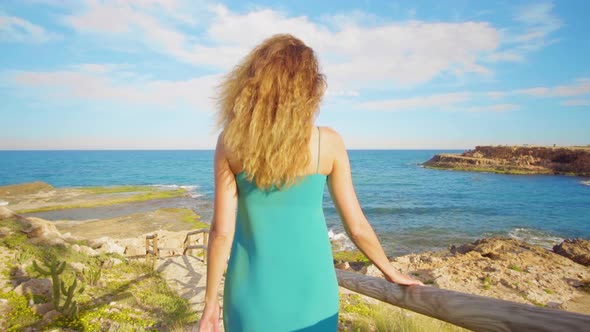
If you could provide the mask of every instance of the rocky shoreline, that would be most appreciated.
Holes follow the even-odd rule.
[[[582,239],[567,239],[551,250],[509,238],[484,238],[471,243],[451,247],[446,250],[419,253],[390,258],[391,264],[403,272],[423,281],[427,285],[506,300],[583,313],[590,314],[590,241]],[[112,238],[104,236],[97,238],[86,238],[68,233],[60,233],[53,222],[33,217],[23,217],[15,214],[5,207],[0,207],[0,239],[18,235],[2,225],[3,221],[16,217],[23,226],[23,230],[30,242],[37,245],[64,246],[87,257],[102,257],[103,268],[126,264],[139,258],[143,262],[145,255],[145,237],[148,233],[126,238]],[[187,231],[178,232],[159,230],[158,235],[160,251],[162,271],[175,280],[183,270],[165,271],[168,266],[178,265],[187,260],[182,255],[182,247]],[[358,251],[334,251],[334,267],[372,276],[383,277],[380,271]],[[22,282],[30,281],[25,272],[30,263],[26,263],[18,269],[23,277],[2,280],[3,291],[23,293],[17,289],[30,286],[21,286]],[[204,275],[207,266],[201,261],[196,259],[191,269]],[[195,310],[202,310],[202,299],[192,297],[192,303],[196,304]],[[73,268],[82,271],[87,268],[81,262],[71,262]],[[344,299],[352,293],[340,287]],[[202,243],[202,236],[197,236],[195,240]],[[203,294],[204,284],[199,287]],[[191,281],[196,276],[189,276]]]
[[[193,211],[181,208],[160,208],[150,212],[127,215],[104,219],[80,221],[50,221],[13,212],[12,207],[27,210],[40,208],[49,209],[67,204],[67,197],[73,195],[78,203],[96,202],[98,194],[105,200],[112,200],[109,194],[132,196],[137,194],[138,188],[111,188],[106,191],[97,189],[91,196],[87,191],[82,197],[78,190],[60,189],[38,183],[32,185],[0,187],[0,191],[5,190],[3,198],[11,203],[7,206],[0,206],[0,242],[10,244],[17,240],[23,242],[22,233],[29,245],[62,248],[78,259],[70,262],[71,268],[81,273],[96,263],[106,276],[115,269],[127,270],[137,262],[145,260],[145,236],[157,232],[161,258],[159,270],[164,281],[179,295],[189,302],[195,312],[202,310],[206,267],[198,250],[189,256],[182,256],[183,242],[189,229],[209,227]],[[389,258],[392,264],[403,272],[423,281],[426,285],[512,301],[590,314],[590,241],[582,239],[567,239],[551,249],[508,238],[484,238],[474,242],[450,247],[446,250],[424,252]],[[23,283],[34,279],[27,256],[16,246],[8,249],[10,257],[20,257],[0,278],[0,294],[25,297],[18,289],[31,286]],[[384,277],[359,250],[342,250],[342,243],[333,240],[334,268],[346,269],[373,276]],[[349,311],[358,311],[350,296],[358,296],[341,287],[342,301],[342,319],[346,322]],[[33,303],[30,308],[44,324],[53,324],[51,318],[43,316],[48,312],[38,311],[38,303]],[[103,286],[97,285],[93,290],[100,293],[112,280],[104,276]],[[122,310],[130,310],[125,303],[112,302]],[[11,310],[0,300],[0,312]],[[196,236],[195,241],[202,243],[204,238]],[[360,297],[367,304],[371,299]],[[21,225],[15,229],[15,219]],[[147,315],[144,320],[152,322]]]
[[[421,165],[426,167],[441,169],[487,172],[510,174],[560,174],[584,176],[590,176],[590,147],[531,147],[509,146],[478,146],[461,154],[438,154]]]
[[[398,269],[432,286],[506,300],[590,314],[590,241],[582,239],[567,239],[550,250],[510,238],[494,237],[480,239],[471,243],[458,246],[452,246],[446,250],[425,252],[390,258],[390,262]],[[336,268],[348,269],[372,276],[383,277],[380,271],[372,264],[368,265],[357,259],[354,263],[341,260],[336,261]]]

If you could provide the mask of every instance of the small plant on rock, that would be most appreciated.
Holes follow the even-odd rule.
[[[45,268],[40,267],[35,260],[33,263],[33,268],[42,275],[51,277],[53,286],[52,293],[53,296],[52,301],[54,309],[60,312],[67,317],[75,317],[78,313],[78,306],[77,302],[73,300],[75,293],[79,294],[83,292],[85,288],[85,284],[78,288],[78,280],[74,277],[72,282],[67,286],[62,276],[61,276],[65,269],[66,263],[65,261],[59,261],[54,258],[46,264]],[[62,305],[60,305],[62,296],[64,300]]]
[[[33,255],[29,250],[25,248],[26,249],[18,250],[15,254],[15,259],[18,263],[22,265],[23,264],[29,262]]]
[[[102,275],[102,268],[87,268],[82,271],[82,278],[86,284],[91,285],[89,286],[94,286],[98,285]]]

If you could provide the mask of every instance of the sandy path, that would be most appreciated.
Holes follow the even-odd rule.
[[[203,312],[206,283],[206,266],[201,259],[190,255],[176,256],[159,259],[157,270],[161,272],[170,287],[178,293],[179,295],[188,300],[192,308],[200,314]],[[198,322],[194,326],[185,328],[185,331],[197,331]],[[223,294],[224,277],[220,286],[220,294]],[[222,321],[220,321],[220,331],[224,331]],[[221,305],[223,305],[221,298],[220,300]]]

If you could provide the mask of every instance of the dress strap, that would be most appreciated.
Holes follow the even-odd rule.
[[[318,132],[318,154],[317,152],[318,157],[316,158],[318,158],[316,170],[316,175],[319,171],[320,161],[320,141],[321,143],[320,136],[320,130],[319,126],[317,126]]]

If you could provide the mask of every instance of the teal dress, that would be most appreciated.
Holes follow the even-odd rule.
[[[326,175],[317,173],[305,176],[302,181],[282,190],[262,191],[246,178],[243,172],[236,175],[238,190],[238,208],[235,233],[225,278],[223,301],[223,319],[226,332],[282,332],[291,331],[310,332],[314,331],[321,332],[337,331],[339,304],[339,294],[331,247],[322,207],[323,193],[326,182]]]

